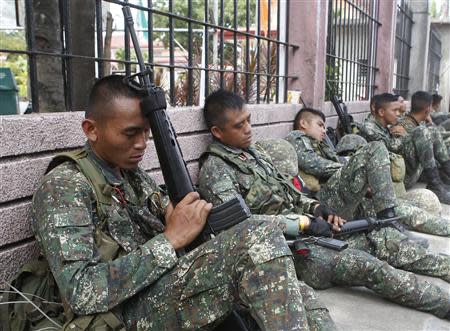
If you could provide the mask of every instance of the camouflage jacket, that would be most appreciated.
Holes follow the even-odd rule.
[[[404,127],[407,132],[409,133],[415,129],[417,127],[421,125],[413,116],[408,113],[400,119],[399,120],[399,124]]]
[[[252,146],[245,150],[233,148],[214,141],[208,148],[206,152],[202,157],[202,161],[199,178],[199,191],[203,198],[215,205],[225,202],[238,195],[242,195],[254,215],[272,215],[272,221],[277,222],[286,234],[287,229],[297,226],[296,230],[298,234],[298,214],[311,213],[318,202],[305,196],[294,187],[274,166],[270,157],[262,149],[258,149]]]
[[[96,156],[89,147],[85,147],[89,159],[104,176],[108,184],[104,186],[104,191],[111,195],[111,203],[101,208],[106,214],[100,213],[94,188],[87,177],[83,174],[74,162],[64,162],[48,173],[40,183],[33,199],[32,212],[32,226],[43,253],[46,256],[63,298],[69,305],[75,314],[82,315],[111,311],[121,314],[122,303],[142,289],[156,281],[177,264],[177,256],[172,246],[162,233],[164,229],[162,222],[168,200],[160,191],[154,181],[139,169],[122,172],[123,177],[119,178],[113,173],[112,169]]]
[[[288,134],[288,135],[285,139],[293,145],[297,153],[298,165],[299,169],[318,178],[322,183],[329,179],[337,170],[339,170],[342,166],[335,151],[330,148],[326,143],[317,140],[298,130],[294,130]]]
[[[374,116],[370,115],[363,121],[365,122],[361,125],[359,134],[365,138],[368,142],[375,141],[383,141],[389,151],[397,154],[401,154],[404,146],[404,141],[407,136],[401,137],[396,137],[392,135],[388,129],[384,127],[378,122]]]

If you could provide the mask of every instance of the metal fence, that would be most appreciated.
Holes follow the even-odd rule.
[[[441,52],[441,48],[442,48],[440,36],[437,31],[432,28],[430,31],[429,54],[428,63],[428,91],[432,93],[436,93],[439,91],[440,75],[440,64],[442,55]]]
[[[71,0],[49,0],[41,2],[30,0],[20,0],[15,3],[23,3],[25,15],[26,49],[11,49],[1,46],[0,54],[21,54],[27,56],[29,68],[28,73],[29,91],[34,111],[48,107],[46,99],[50,93],[43,97],[48,78],[55,74],[54,81],[61,81],[64,98],[63,110],[79,110],[86,102],[79,102],[80,97],[86,99],[86,93],[95,79],[111,73],[123,73],[128,75],[137,69],[128,29],[117,15],[112,28],[106,12],[119,12],[123,4],[131,7],[146,63],[153,69],[153,80],[167,90],[167,99],[172,106],[201,105],[205,96],[217,88],[224,88],[238,93],[249,103],[287,102],[287,80],[294,77],[288,76],[288,60],[289,48],[299,48],[288,42],[289,0],[137,0],[131,1],[109,0],[83,0],[83,7]],[[43,22],[36,3],[55,4],[57,14]],[[44,39],[39,27],[54,23],[54,29],[48,35],[49,39],[56,39],[56,47],[41,46]],[[52,66],[60,68],[59,72],[51,72],[49,62],[53,62]]]
[[[368,100],[373,93],[375,85],[375,76],[378,69],[376,65],[377,35],[380,24],[378,20],[378,0],[329,0],[328,23],[328,31],[326,55],[326,101],[333,95],[339,95],[345,101]]]
[[[410,62],[411,42],[412,26],[414,22],[412,18],[412,12],[409,6],[409,0],[398,0],[397,5],[397,11],[395,39],[395,49],[394,72],[394,92],[402,96],[406,99],[408,97],[409,89],[409,68]]]

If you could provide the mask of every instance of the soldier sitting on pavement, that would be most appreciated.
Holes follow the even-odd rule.
[[[112,328],[108,321],[121,324],[128,329],[149,330],[180,330],[211,329],[239,305],[249,311],[262,330],[309,330],[301,294],[290,251],[279,228],[261,217],[245,221],[224,232],[181,257],[177,256],[176,251],[185,247],[194,240],[203,228],[212,205],[200,199],[198,193],[192,192],[174,207],[155,183],[138,165],[143,158],[149,135],[149,124],[141,113],[140,102],[142,96],[123,82],[123,76],[109,76],[97,81],[90,95],[86,118],[81,124],[88,141],[82,150],[57,157],[34,195],[32,227],[57,283],[67,311],[73,318],[67,321],[64,328],[80,330],[97,330],[101,317]]]
[[[368,116],[360,127],[360,134],[368,141],[380,141],[384,143],[389,151],[400,155],[404,158],[406,167],[405,186],[408,188],[416,183],[421,173],[424,180],[427,184],[427,188],[435,193],[441,202],[450,204],[450,192],[443,182],[439,174],[436,161],[438,161],[447,175],[450,175],[450,158],[445,146],[441,144],[434,142],[431,134],[427,127],[418,125],[408,134],[404,127],[398,124],[398,119],[401,106],[397,99],[397,97],[389,93],[384,93],[376,97],[374,104],[374,112],[373,116]]]
[[[296,217],[298,221],[298,232],[304,232],[304,226],[320,217],[330,221],[337,220],[335,226],[341,223],[335,212],[327,206],[317,201],[305,198],[274,165],[267,153],[253,147],[249,112],[240,97],[230,92],[219,90],[206,97],[204,109],[205,121],[214,139],[201,159],[202,163],[199,178],[199,191],[204,198],[216,205],[229,200],[238,195],[242,196],[254,214],[273,215],[273,221],[281,225],[291,222]],[[312,287],[322,289],[337,285],[352,286],[366,286],[389,300],[443,317],[450,318],[450,304],[449,293],[439,287],[420,279],[413,273],[404,270],[441,278],[450,282],[450,256],[429,254],[422,246],[410,242],[404,234],[393,228],[388,227],[368,233],[358,233],[349,235],[346,239],[351,247],[340,252],[313,245],[309,247],[311,251],[307,258],[296,258],[296,268],[298,276]],[[391,201],[392,197],[379,198],[386,202],[386,207],[383,211],[380,202],[379,215],[382,218],[394,215],[395,201]],[[376,166],[381,170],[389,173],[389,163],[386,159],[383,164]],[[304,214],[314,214],[308,219],[304,219]]]
[[[342,138],[337,147],[338,152],[346,148],[345,143],[354,145],[355,151],[343,165],[336,151],[323,141],[326,133],[325,126],[325,116],[321,111],[310,108],[304,108],[297,113],[294,122],[294,130],[285,138],[294,146],[297,156],[299,169],[318,178],[321,185],[319,190],[316,194],[318,200],[334,208],[338,214],[350,219],[354,217],[356,211],[365,196],[369,197],[374,210],[378,212],[386,208],[394,208],[397,215],[405,217],[405,224],[418,231],[445,236],[450,235],[450,221],[446,219],[432,215],[412,205],[404,200],[398,199],[394,196],[390,167],[390,156],[383,142],[374,142],[368,143],[359,135],[347,135]]]

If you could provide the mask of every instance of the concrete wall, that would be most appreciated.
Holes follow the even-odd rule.
[[[428,51],[430,28],[430,17],[428,11],[428,1],[411,1],[410,6],[413,16],[414,23],[412,27],[412,31],[410,61],[410,66],[409,75],[410,79],[409,84],[409,98],[415,92],[419,90],[426,90],[427,79]]]
[[[290,19],[289,24],[289,43],[300,45],[296,51],[290,48],[289,59],[289,75],[298,77],[298,79],[290,79],[288,83],[288,90],[302,91],[302,96],[307,105],[318,108],[323,106],[325,91],[325,74],[326,52],[327,25],[328,9],[328,0],[317,0],[315,1],[290,1],[289,14]]]
[[[79,124],[83,117],[83,112],[55,113],[16,116],[0,116],[0,181],[1,185],[0,196],[0,281],[11,277],[23,263],[37,256],[39,252],[30,228],[29,211],[32,195],[52,156],[58,152],[74,149],[83,145],[85,140]],[[210,140],[200,108],[173,108],[169,113],[179,138],[179,142],[193,180],[197,180],[198,168],[197,159],[205,149]],[[271,137],[284,137],[292,128],[292,121],[298,109],[297,105],[250,105],[255,140]],[[162,177],[153,144],[150,140],[147,151],[141,166],[161,183]],[[368,108],[368,102],[348,103],[349,110],[357,119],[361,119]],[[335,126],[337,119],[330,103],[326,103],[323,109],[329,120],[326,125]]]

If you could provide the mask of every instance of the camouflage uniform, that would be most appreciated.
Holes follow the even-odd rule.
[[[350,235],[347,239],[351,248],[338,252],[311,245],[311,253],[306,259],[296,259],[296,269],[302,280],[314,288],[326,288],[334,285],[367,286],[386,298],[401,304],[432,313],[442,318],[450,308],[449,294],[437,286],[417,278],[414,274],[393,268],[392,266],[444,279],[450,282],[450,260],[448,256],[428,254],[422,247],[408,241],[406,236],[393,228],[386,228],[367,234],[362,233]],[[283,184],[276,185],[272,180],[273,194],[263,184],[267,176],[282,182],[277,170],[273,167],[270,158],[262,152],[250,147],[246,151],[222,145],[218,142],[212,142],[204,156],[199,178],[199,190],[204,198],[216,205],[228,200],[239,194],[243,196],[253,213],[275,215],[272,220],[279,224],[284,222],[291,212],[298,213],[298,207],[291,203],[299,200],[300,193],[287,189],[282,190]],[[272,202],[277,200],[278,204]]]
[[[374,116],[368,116],[365,120],[363,125],[361,125],[359,134],[363,136],[368,141],[383,141],[388,150],[394,153],[402,155],[405,160],[406,169],[405,184],[407,188],[416,183],[423,169],[437,167],[436,160],[440,162],[444,162],[450,159],[446,149],[442,145],[438,144],[434,141],[431,132],[425,127],[420,125],[411,130],[407,136],[397,137],[394,136],[376,120]]]
[[[346,219],[354,219],[355,212],[366,194],[368,187],[371,188],[372,197],[370,201],[375,214],[384,209],[394,207],[397,215],[405,217],[404,224],[410,228],[422,232],[439,235],[450,235],[450,222],[444,218],[438,217],[412,205],[408,201],[396,199],[392,185],[389,156],[387,149],[382,142],[371,142],[359,148],[348,160],[345,164],[341,164],[336,153],[326,144],[310,137],[300,131],[296,130],[291,132],[286,138],[295,148],[297,155],[299,169],[315,176],[321,181],[321,188],[317,195],[318,199],[332,207]]]
[[[53,169],[41,182],[33,200],[33,217],[32,226],[43,252],[47,258],[64,300],[76,315],[88,315],[111,311],[130,328],[134,327],[139,330],[177,330],[210,329],[238,305],[248,309],[263,330],[308,330],[307,321],[290,251],[279,229],[273,224],[258,218],[241,223],[179,258],[163,233],[164,227],[162,220],[167,204],[167,198],[143,170],[123,171],[123,178],[116,177],[110,168],[87,148],[89,161],[104,175],[108,184],[102,190],[111,192],[111,204],[102,206],[108,214],[102,216],[99,212],[98,198],[89,181],[73,162],[66,162]],[[105,242],[109,245],[108,252],[103,251]]]
[[[286,138],[295,148],[298,161],[298,167],[305,172],[313,175],[321,181],[321,188],[317,195],[319,200],[335,209],[338,214],[347,219],[351,219],[370,186],[372,192],[372,201],[376,212],[395,207],[397,203],[392,184],[389,155],[384,145],[379,142],[369,143],[358,149],[348,160],[345,165],[341,164],[335,151],[323,142],[314,139],[300,131],[294,130]]]

